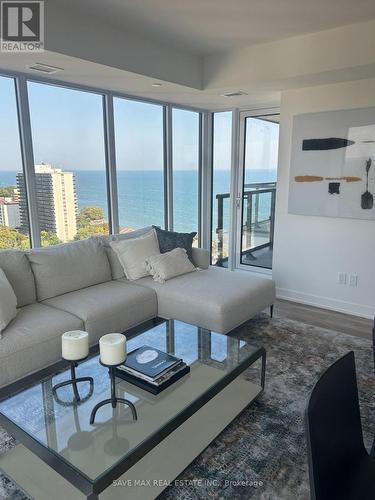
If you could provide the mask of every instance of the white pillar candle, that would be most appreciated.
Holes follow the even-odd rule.
[[[79,330],[74,331],[70,331],[66,332],[62,335],[62,356],[64,359],[74,361],[86,358],[89,353],[89,337],[87,332]]]
[[[103,364],[111,366],[122,364],[126,358],[126,338],[124,335],[117,333],[111,333],[105,335],[101,337],[99,341],[100,351],[100,359]]]

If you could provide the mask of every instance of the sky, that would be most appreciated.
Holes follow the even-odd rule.
[[[28,91],[32,129],[33,146],[35,163],[49,163],[66,170],[105,170],[105,159],[103,124],[102,95],[68,89],[34,82],[28,82]],[[161,170],[163,166],[163,106],[118,98],[114,98],[116,161],[118,170]],[[22,170],[14,83],[12,79],[0,76],[0,171],[18,171]],[[172,116],[173,129],[173,166],[175,170],[197,170],[199,160],[199,113],[174,108]],[[214,136],[214,168],[218,170],[230,170],[231,112],[215,113]],[[264,148],[264,137],[271,142],[274,133],[267,123],[261,127],[252,126],[252,145],[246,156],[246,161],[260,168],[269,168],[269,159]]]

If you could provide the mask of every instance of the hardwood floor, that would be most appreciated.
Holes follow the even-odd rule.
[[[299,321],[319,327],[334,330],[359,337],[371,339],[372,335],[373,321],[367,319],[323,309],[315,307],[283,300],[277,299],[274,308],[274,317],[283,317]]]

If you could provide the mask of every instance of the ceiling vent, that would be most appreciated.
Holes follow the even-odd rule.
[[[46,74],[53,74],[58,72],[63,71],[63,68],[56,67],[40,63],[35,63],[35,64],[28,66],[28,69],[41,73]]]
[[[222,94],[222,96],[227,97],[236,97],[238,96],[249,95],[245,92],[240,90],[236,91],[235,91]]]

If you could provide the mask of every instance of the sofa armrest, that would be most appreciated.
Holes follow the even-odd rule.
[[[208,250],[201,248],[197,248],[193,247],[192,250],[192,257],[194,265],[202,269],[208,269],[208,268],[210,264],[210,253]]]

